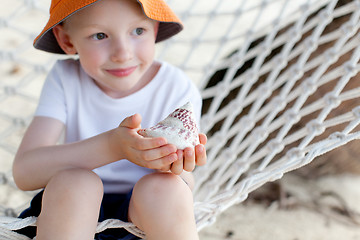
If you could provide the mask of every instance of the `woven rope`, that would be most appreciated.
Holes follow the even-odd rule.
[[[311,0],[305,1],[266,0],[250,1],[216,0],[212,1],[197,0],[169,1],[188,27],[181,35],[158,46],[158,58],[167,60],[181,67],[198,85],[204,100],[202,131],[208,135],[208,164],[196,170],[195,211],[197,225],[199,230],[215,221],[217,216],[231,206],[246,199],[249,193],[266,183],[280,178],[286,173],[310,163],[317,157],[360,137],[360,81],[356,80],[360,67],[359,61],[360,55],[360,1]],[[31,119],[44,78],[55,59],[50,55],[43,55],[37,52],[31,52],[31,41],[36,31],[18,24],[20,17],[35,11],[40,20],[46,17],[47,5],[34,0],[12,0],[13,10],[9,10],[4,16],[0,15],[0,30],[11,31],[10,40],[20,34],[28,40],[17,42],[14,46],[0,42],[0,57],[5,68],[9,70],[8,79],[0,80],[0,120],[2,127],[0,131],[0,164],[8,160],[8,171],[0,172],[0,185],[8,192],[15,192],[11,172],[11,161],[26,126]],[[22,220],[12,218],[26,206],[24,202],[15,206],[6,201],[0,205],[0,214],[9,217],[0,217],[0,238],[13,239],[27,239],[12,231],[36,223],[35,217]],[[123,227],[141,238],[144,234],[131,224],[112,219],[98,224],[97,232],[114,227]],[[2,108],[12,103],[23,107]],[[24,197],[30,200],[31,195]]]

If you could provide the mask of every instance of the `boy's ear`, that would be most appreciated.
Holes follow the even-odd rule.
[[[62,25],[58,24],[59,25],[54,26],[52,30],[55,37],[56,38],[59,45],[63,51],[67,54],[76,54],[77,52],[75,48],[70,39],[70,37]]]

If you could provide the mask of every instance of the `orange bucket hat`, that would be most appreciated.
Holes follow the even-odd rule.
[[[45,27],[42,31],[36,38],[34,41],[34,47],[41,50],[53,53],[65,54],[58,44],[56,39],[53,33],[52,28],[76,12],[100,0],[52,0],[50,8],[50,17]],[[160,22],[156,42],[159,42],[169,38],[178,33],[183,29],[183,25],[179,19],[166,3],[162,0],[136,0],[141,6],[145,15],[149,18]]]

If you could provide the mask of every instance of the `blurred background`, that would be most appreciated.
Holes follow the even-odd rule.
[[[202,231],[201,239],[296,239],[300,240],[311,239],[350,239],[360,239],[359,220],[360,207],[356,204],[360,201],[359,177],[360,170],[359,155],[359,142],[355,141],[318,159],[311,164],[292,173],[278,181],[268,184],[251,194],[246,202],[235,206],[221,215],[215,223]],[[251,1],[235,0],[167,0],[169,4],[183,21],[186,29],[176,37],[157,46],[157,58],[168,61],[184,70],[198,86],[202,90],[208,88],[222,80],[225,76],[220,71],[225,71],[230,64],[228,60],[235,55],[247,57],[239,60],[239,69],[246,69],[252,67],[257,54],[262,51],[259,47],[266,37],[272,34],[280,41],[278,46],[275,39],[268,57],[275,56],[284,42],[282,33],[291,27],[311,6],[312,12],[306,21],[311,23],[311,19],[330,3],[338,1],[322,0],[255,0]],[[47,23],[50,0],[1,0],[0,17],[0,215],[15,216],[26,207],[34,192],[20,192],[13,183],[11,172],[12,161],[25,130],[32,118],[45,77],[55,61],[65,56],[53,55],[36,50],[32,46],[32,41]],[[351,15],[354,9],[350,11],[345,8],[334,17]],[[353,2],[355,7],[360,8],[360,1],[339,1],[338,6]],[[359,99],[347,104],[347,110],[359,105]],[[341,22],[331,28],[342,28]],[[300,121],[297,128],[305,127]],[[304,29],[302,33],[306,35],[309,29]],[[354,89],[360,87],[355,84]]]

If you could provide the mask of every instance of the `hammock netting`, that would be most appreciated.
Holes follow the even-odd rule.
[[[208,164],[195,170],[196,186],[194,191],[196,220],[199,231],[214,222],[218,215],[233,205],[241,202],[247,198],[248,194],[267,182],[279,179],[286,173],[306,165],[320,156],[353,140],[360,138],[360,79],[358,79],[360,51],[360,1],[314,0],[256,0],[252,1],[216,0],[171,0],[167,1],[184,22],[185,30],[174,38],[159,45],[157,58],[168,61],[184,70],[198,86],[204,98],[201,129],[208,137]],[[6,6],[0,12],[0,60],[0,161],[0,238],[11,239],[29,239],[14,232],[13,230],[36,224],[36,218],[16,219],[16,215],[27,206],[34,193],[26,193],[16,190],[11,174],[11,164],[24,130],[32,118],[45,76],[58,57],[32,49],[32,40],[47,19],[50,0],[3,0]],[[130,223],[124,223],[117,220],[109,220],[98,224],[98,231],[113,227],[124,227],[140,237],[146,237]]]

